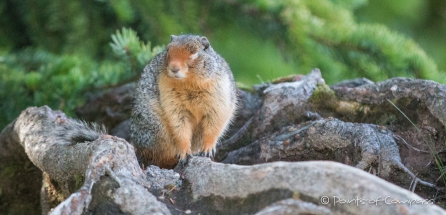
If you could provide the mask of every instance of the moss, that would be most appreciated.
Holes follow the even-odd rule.
[[[312,103],[315,110],[317,112],[324,117],[334,117],[338,118],[342,120],[353,121],[364,114],[363,112],[369,110],[366,108],[358,102],[350,101],[340,101],[337,97],[335,93],[328,85],[324,84],[318,84],[312,96],[309,101]]]
[[[397,126],[401,129],[402,128],[408,128],[412,127],[411,123],[396,109],[389,102],[385,102],[378,104],[363,104],[357,103],[356,115],[349,115],[345,117],[351,117],[351,122],[369,123],[386,126]],[[391,101],[399,108],[416,124],[418,123],[420,114],[425,113],[429,113],[426,106],[415,99],[409,98],[402,98]]]
[[[298,191],[294,191],[293,193],[293,197],[291,198],[299,200],[301,199],[300,194]]]
[[[338,105],[335,110],[337,113],[343,116],[348,116],[348,118],[357,118],[355,117],[359,114],[357,113],[366,109],[363,109],[361,104],[357,102],[349,101],[350,102],[344,101],[340,101],[339,100]]]
[[[402,115],[398,113],[396,109],[388,103],[385,102],[380,104],[363,104],[353,101],[342,101],[338,99],[334,91],[326,84],[318,84],[312,96],[309,101],[312,103],[314,111],[325,117],[335,117],[341,120],[362,123],[371,123],[381,125],[391,125],[400,124],[405,126],[409,123],[404,119]],[[393,101],[400,108],[415,122],[418,120],[417,113],[424,107],[421,107],[419,102],[409,98],[404,98]]]
[[[395,115],[396,111],[393,107],[386,103],[376,104],[363,104],[354,102],[355,106],[354,110],[355,113],[349,116],[352,122],[365,123],[369,123],[386,126],[393,125],[400,123],[402,118],[397,118],[400,116]]]
[[[18,170],[18,166],[13,164],[10,165],[4,168],[1,172],[1,174],[0,174],[2,178],[9,178],[13,177]]]
[[[76,190],[80,188],[81,188],[84,183],[85,177],[83,175],[79,174],[75,174],[74,177]]]
[[[169,190],[174,188],[176,186],[172,184],[168,184],[164,186],[164,189]]]
[[[318,84],[312,95],[312,96],[309,101],[315,105],[317,109],[328,109],[335,110],[338,105],[339,100],[337,98],[334,91],[330,89],[329,85],[323,84]]]
[[[378,102],[380,103],[366,104],[350,100],[340,100],[334,91],[327,84],[318,84],[314,90],[312,95],[308,101],[310,106],[309,110],[318,114],[324,118],[333,117],[345,121],[356,123],[369,123],[389,127],[389,129],[410,129],[413,127],[409,121],[394,107],[388,101],[378,99],[373,102]],[[427,119],[421,116],[432,115],[430,111],[423,102],[417,99],[408,97],[410,98],[401,98],[392,100],[393,103],[413,122],[418,125],[422,124],[422,122]],[[296,112],[290,111],[288,117],[286,118],[293,119],[299,118],[295,116]],[[273,121],[274,124],[280,125],[281,122],[277,122]]]
[[[377,119],[375,124],[380,125],[389,125],[396,124],[397,118],[394,114],[390,113],[383,113],[382,116]]]

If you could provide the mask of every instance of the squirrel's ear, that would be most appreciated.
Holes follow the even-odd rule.
[[[171,42],[178,36],[172,35],[171,35],[170,38],[170,42]]]
[[[203,36],[203,37],[200,38],[200,40],[201,44],[205,47],[203,48],[206,49],[208,48],[210,44],[207,38]]]

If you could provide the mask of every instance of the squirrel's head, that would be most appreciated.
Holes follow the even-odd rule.
[[[182,79],[187,77],[190,73],[202,71],[205,65],[204,60],[206,57],[206,52],[209,48],[210,44],[207,38],[203,36],[188,35],[184,35],[176,36],[172,35],[170,43],[166,46],[167,54],[167,69],[168,75],[174,78],[178,79]]]

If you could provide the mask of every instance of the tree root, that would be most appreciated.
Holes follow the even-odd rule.
[[[345,122],[335,119],[322,119],[314,121],[286,127],[280,131],[274,133],[266,138],[256,141],[249,145],[232,152],[221,162],[225,163],[245,164],[255,164],[276,161],[304,161],[308,159],[327,160],[333,160],[352,165],[360,169],[365,170],[378,164],[378,176],[387,179],[394,172],[396,168],[401,170],[413,178],[413,184],[410,188],[414,190],[417,183],[431,188],[440,189],[435,185],[418,178],[408,169],[402,164],[397,143],[393,139],[394,134],[384,127],[370,124],[354,123]]]
[[[139,166],[132,146],[122,139],[102,134],[100,130],[91,128],[84,123],[68,118],[61,111],[52,111],[47,105],[40,108],[31,107],[25,110],[16,120],[10,136],[16,136],[15,143],[22,145],[31,161],[53,180],[57,183],[59,190],[54,190],[53,195],[63,195],[65,200],[52,210],[50,214],[82,214],[88,211],[94,211],[98,213],[110,213],[110,208],[91,208],[91,202],[95,201],[97,205],[102,205],[97,202],[104,201],[111,205],[119,205],[119,210],[133,214],[168,214],[169,212],[164,205],[156,201],[155,197],[146,190],[151,186],[147,183],[146,176]],[[106,189],[99,191],[103,194],[94,193],[94,186],[104,186],[104,179],[117,184],[108,188],[108,193]],[[52,192],[43,192],[43,200],[55,199],[47,195]],[[101,201],[97,198],[105,193],[106,197]],[[41,204],[50,204],[48,201]],[[45,205],[41,208],[50,208]]]

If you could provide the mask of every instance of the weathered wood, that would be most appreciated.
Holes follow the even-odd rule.
[[[0,191],[0,214],[27,214],[31,212],[34,214],[39,214],[41,209],[39,194],[42,178],[42,172],[36,167],[32,163],[26,154],[22,146],[17,142],[19,141],[17,133],[13,132],[16,119],[0,132]]]
[[[89,212],[104,212],[118,208],[121,213],[140,214],[168,214],[169,212],[165,206],[157,201],[154,196],[147,191],[149,185],[143,172],[139,166],[132,146],[122,139],[104,134],[97,126],[90,127],[84,123],[68,118],[61,111],[52,111],[47,105],[40,108],[31,107],[22,112],[15,122],[12,129],[8,128],[5,132],[9,132],[8,136],[15,137],[13,143],[21,145],[31,161],[57,184],[57,190],[53,190],[53,195],[62,195],[65,200],[54,209],[50,214],[83,214]],[[102,196],[103,202],[96,202],[96,208],[91,208],[90,202]],[[95,186],[103,186],[104,189],[94,189]],[[100,207],[104,204],[111,205],[111,207]],[[112,185],[106,186],[107,183]]]
[[[406,98],[416,100],[422,103],[426,106],[433,116],[446,125],[446,86],[433,81],[405,78],[392,78],[388,80],[374,84],[366,84],[353,88],[341,86],[334,86],[333,90],[339,98],[340,100],[353,101],[366,104],[378,104],[387,103],[387,100],[396,100]]]
[[[200,157],[193,157],[188,163],[184,170],[184,177],[189,183],[190,194],[193,201],[207,203],[208,211],[225,214],[240,213],[254,213],[276,201],[289,198],[315,205],[307,208],[307,214],[315,214],[323,212],[327,214],[433,214],[446,214],[441,208],[411,192],[403,189],[382,179],[355,168],[335,162],[327,161],[295,162],[277,162],[248,166],[232,165],[213,162],[209,159]],[[425,203],[407,204],[391,204],[392,200],[396,202],[411,200]],[[358,205],[353,202],[349,204],[340,203],[341,200],[357,200]],[[370,200],[379,200],[376,204],[368,202]],[[296,207],[291,214],[299,214]],[[204,211],[196,211],[196,213],[207,213]]]
[[[403,171],[402,173],[408,174],[417,182],[413,185],[415,189],[416,183],[420,183],[429,187],[436,188],[434,184],[423,181],[419,179],[406,167],[402,164],[397,145],[393,138],[393,133],[384,127],[371,124],[348,123],[335,119],[321,119],[315,121],[304,123],[294,126],[285,127],[278,131],[247,146],[231,152],[221,162],[226,163],[241,164],[248,165],[276,161],[332,160],[351,165],[363,170],[373,170],[375,174],[385,179],[389,179],[391,175],[395,177],[393,173],[397,170]],[[407,177],[403,175],[398,177]]]
[[[147,166],[144,173],[139,167],[132,146],[122,139],[106,135],[101,128],[67,118],[62,112],[52,110],[47,107],[26,109],[19,118],[4,129],[0,135],[0,161],[18,160],[31,162],[43,171],[42,206],[44,213],[58,204],[52,213],[114,213],[145,214],[149,213],[174,214],[192,213],[233,214],[287,214],[446,214],[441,208],[431,204],[414,203],[411,207],[406,204],[386,204],[385,198],[377,204],[320,204],[321,196],[328,196],[332,200],[373,200],[379,197],[403,200],[433,200],[438,195],[444,195],[444,184],[437,180],[441,172],[433,161],[433,154],[444,151],[445,130],[444,125],[446,87],[431,81],[397,78],[377,83],[362,79],[348,81],[331,86],[326,85],[317,69],[308,75],[288,77],[269,84],[255,86],[251,91],[238,91],[240,109],[226,139],[219,144],[215,160],[225,163],[233,163],[253,166],[245,166],[216,163],[202,157],[193,157],[186,163],[180,163],[175,172]],[[128,85],[102,94],[78,111],[81,117],[106,123],[112,133],[128,139],[128,112],[131,106],[131,89]],[[422,197],[384,181],[372,175],[378,176],[419,193]],[[413,126],[388,100],[396,104],[413,122],[418,128]],[[330,160],[340,162],[295,162],[309,160]],[[440,198],[436,203],[444,207],[444,201]],[[339,163],[358,167],[353,168]],[[94,118],[83,117],[88,114]],[[288,163],[272,161],[289,161]]]

